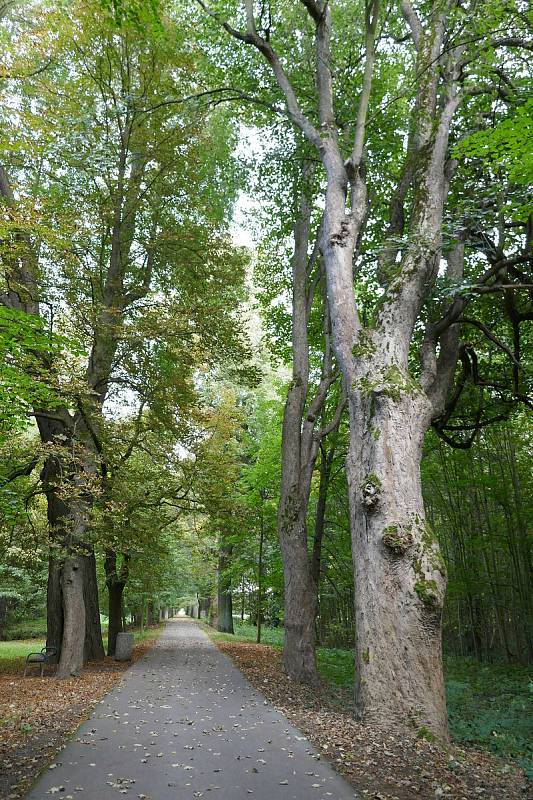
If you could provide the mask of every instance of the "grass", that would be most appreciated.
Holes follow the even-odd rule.
[[[140,643],[150,639],[154,639],[163,628],[165,624],[158,624],[153,626],[146,628],[141,632],[140,630],[133,630],[135,643]]]
[[[37,652],[46,645],[45,635],[40,638],[34,638],[5,641],[0,641],[0,673],[16,671],[24,667],[24,662],[27,655],[31,652]],[[155,637],[162,626],[157,625],[149,628],[145,628],[142,632],[139,630],[134,630],[134,637],[135,643],[140,643]],[[104,636],[104,645],[106,644],[106,640]]]
[[[448,658],[445,662],[446,689],[450,727],[454,740],[459,743],[483,747],[504,758],[513,759],[522,766],[529,778],[533,780],[533,686],[531,670],[524,666],[504,664],[483,664],[467,658]]]
[[[453,740],[457,743],[492,751],[502,758],[515,761],[524,769],[529,778],[533,778],[533,677],[527,667],[520,665],[498,664],[481,664],[471,659],[447,657],[445,661],[445,680],[450,729]],[[354,682],[354,653],[348,650],[317,648],[317,662],[320,673],[326,682],[337,687],[351,689]],[[257,631],[253,625],[234,620],[235,636],[219,633],[205,626],[215,640],[233,641],[238,640],[255,642]],[[283,628],[266,628],[262,628],[262,643],[281,648],[283,644]]]
[[[46,637],[47,627],[47,620],[45,615],[32,618],[24,618],[7,625],[3,632],[3,638],[7,641],[18,640],[41,639]],[[101,625],[103,633],[107,632],[108,619],[105,615],[100,615]]]
[[[31,652],[38,652],[41,648],[45,646],[45,639],[37,639],[33,638],[31,639],[12,641],[4,641],[0,642],[0,672],[9,672],[23,667],[26,656]]]

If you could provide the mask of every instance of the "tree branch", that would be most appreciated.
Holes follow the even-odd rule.
[[[264,57],[271,66],[275,78],[285,98],[288,116],[314,146],[321,148],[323,144],[322,138],[319,132],[301,110],[293,87],[276,53],[270,44],[256,32],[250,0],[245,0],[247,20],[247,32],[243,33],[219,18],[202,0],[195,0],[205,12],[214,19],[231,35],[238,40],[255,47]]]
[[[410,30],[414,45],[417,50],[419,49],[421,39],[423,35],[423,28],[419,18],[414,8],[409,0],[400,0],[400,6],[402,14]]]
[[[317,25],[321,22],[324,12],[319,3],[314,0],[299,0],[304,5],[312,19]]]
[[[349,163],[353,169],[357,170],[362,159],[364,143],[366,122],[371,91],[375,56],[375,45],[377,25],[379,14],[380,0],[366,0],[365,7],[365,21],[366,25],[365,46],[365,63],[362,89],[357,114],[353,148]]]
[[[462,324],[468,324],[477,328],[483,332],[487,338],[491,341],[504,352],[505,352],[514,365],[520,368],[522,366],[516,358],[510,348],[505,345],[485,324],[479,321],[474,319],[461,317],[460,322]]]

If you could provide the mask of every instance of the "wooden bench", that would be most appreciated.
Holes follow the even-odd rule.
[[[43,647],[40,652],[33,652],[28,654],[25,664],[24,677],[26,677],[27,670],[29,666],[36,665],[40,666],[40,675],[43,679],[44,670],[45,666],[52,664],[57,654],[57,648],[53,647]]]

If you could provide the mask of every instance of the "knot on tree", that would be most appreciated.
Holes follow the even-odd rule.
[[[340,246],[338,247],[343,247],[347,246],[350,233],[350,220],[346,217],[342,222],[340,228],[338,232],[331,235],[329,242],[331,247]]]
[[[367,511],[371,511],[375,509],[379,503],[381,488],[381,482],[377,475],[372,474],[367,475],[361,486],[362,492],[362,501],[363,505]]]
[[[439,620],[442,611],[443,599],[443,586],[438,584],[433,575],[433,568],[430,564],[429,569],[422,558],[417,556],[413,560],[414,583],[413,588],[414,593],[426,611]]]
[[[382,536],[382,542],[393,554],[399,556],[404,555],[414,542],[413,536],[411,530],[412,525],[404,526],[396,523],[386,527],[383,531]]]

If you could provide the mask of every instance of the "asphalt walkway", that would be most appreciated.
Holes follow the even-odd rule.
[[[120,795],[141,800],[242,800],[347,800],[356,797],[354,790],[319,757],[303,735],[250,685],[243,675],[194,622],[180,618],[169,622],[156,644],[147,655],[128,670],[123,681],[100,703],[91,718],[81,727],[57,758],[56,765],[44,772],[27,796],[27,800],[48,800],[53,797],[69,800],[117,800]]]

